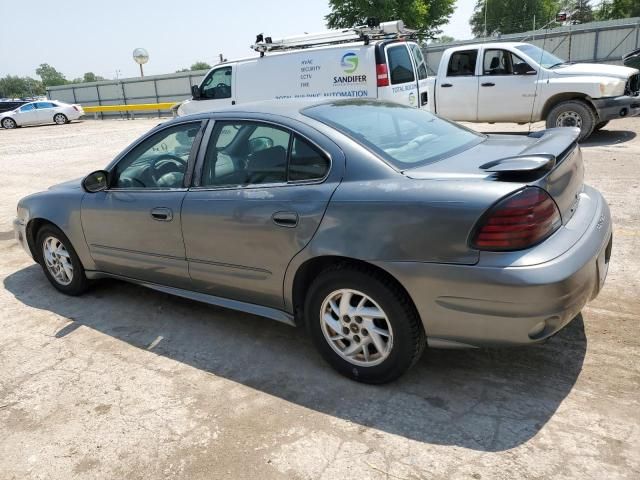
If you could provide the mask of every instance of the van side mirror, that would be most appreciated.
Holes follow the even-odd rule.
[[[537,71],[524,62],[522,62],[514,65],[514,72],[512,72],[516,75],[533,75],[537,74]]]
[[[192,85],[191,89],[192,97],[196,100],[201,98],[201,93],[200,89],[198,85]]]
[[[104,170],[99,170],[91,173],[85,177],[82,181],[82,186],[85,191],[89,193],[95,193],[106,190],[108,187],[108,172]]]

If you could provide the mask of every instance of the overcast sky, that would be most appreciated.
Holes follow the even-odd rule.
[[[35,77],[35,69],[42,63],[48,63],[73,80],[89,70],[106,78],[114,78],[118,69],[120,77],[138,76],[138,68],[132,59],[132,50],[137,47],[147,48],[151,59],[145,67],[146,75],[170,73],[200,60],[215,64],[219,53],[230,59],[252,55],[249,45],[253,42],[257,33],[263,32],[275,37],[325,30],[324,16],[329,12],[328,2],[324,0],[239,0],[223,2],[200,0],[110,0],[106,1],[66,0],[55,2],[47,0],[12,1],[2,0],[0,15],[3,20],[0,29],[0,77],[9,74]],[[470,38],[469,18],[476,0],[458,0],[456,11],[443,32],[460,39]]]

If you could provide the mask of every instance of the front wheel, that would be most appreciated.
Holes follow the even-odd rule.
[[[53,119],[56,124],[61,125],[68,123],[68,118],[63,114],[59,113],[55,115],[54,115]]]
[[[609,122],[610,121],[603,121],[598,123],[597,123],[594,128],[594,132],[597,131],[599,131],[606,126]]]
[[[8,129],[13,129],[17,127],[17,125],[15,121],[11,118],[4,118],[1,123],[3,128]]]
[[[565,127],[576,127],[580,129],[580,135],[578,140],[581,141],[588,137],[593,131],[596,125],[594,112],[588,104],[581,100],[571,100],[560,103],[553,107],[547,116],[546,123],[546,128]]]
[[[38,232],[36,242],[38,258],[46,277],[55,288],[63,293],[74,296],[82,294],[88,288],[88,282],[81,262],[69,240],[63,232],[53,225],[44,225]]]
[[[341,266],[329,269],[320,274],[310,287],[305,304],[305,319],[315,345],[325,360],[340,373],[360,382],[377,384],[389,382],[399,377],[419,359],[425,347],[425,334],[416,310],[404,291],[391,281],[373,270]]]

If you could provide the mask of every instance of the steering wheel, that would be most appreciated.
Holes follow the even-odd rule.
[[[224,83],[218,83],[215,88],[220,90],[225,97],[230,95],[230,86]]]
[[[149,167],[151,171],[151,175],[155,182],[157,180],[156,175],[157,169],[156,167],[158,163],[164,160],[168,160],[178,164],[179,167],[183,167],[186,172],[187,161],[180,157],[176,155],[170,154],[161,154],[149,163]]]

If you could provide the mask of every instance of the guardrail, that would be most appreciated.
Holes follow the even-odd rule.
[[[98,114],[106,112],[131,112],[131,118],[135,118],[135,114],[132,112],[139,111],[153,111],[172,110],[170,109],[180,102],[165,102],[163,103],[135,104],[109,105],[93,106],[84,106],[82,107],[85,113],[94,113],[94,117],[98,120]]]

